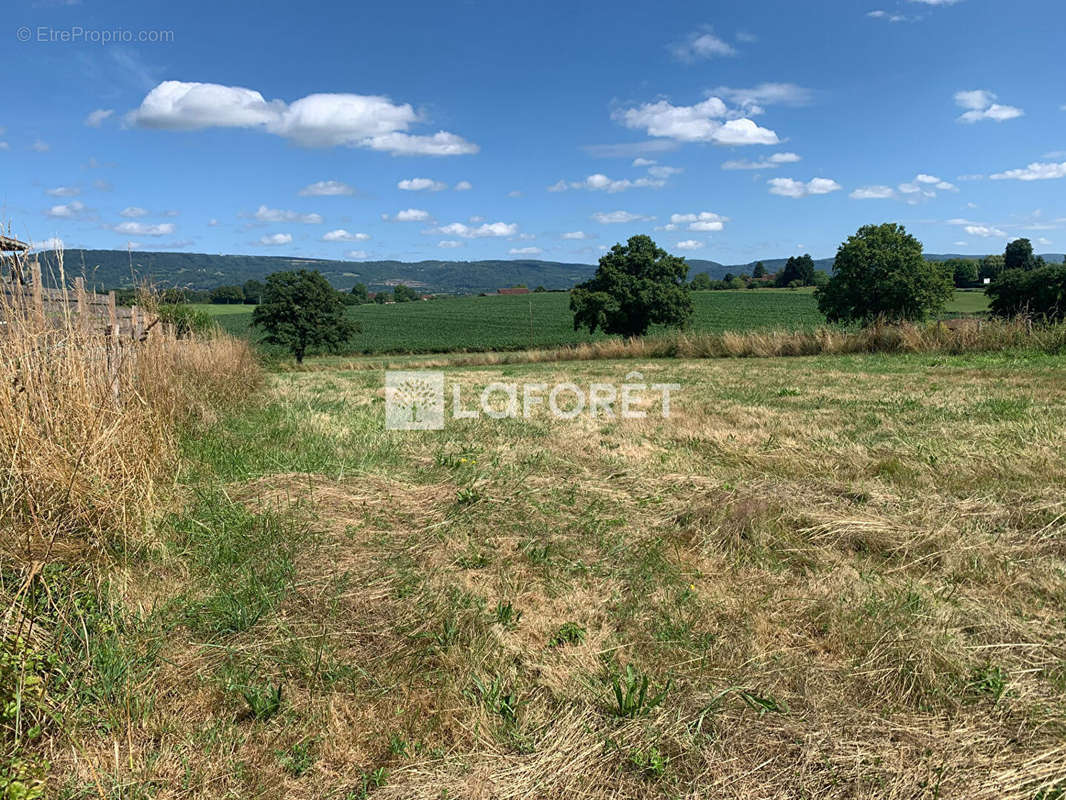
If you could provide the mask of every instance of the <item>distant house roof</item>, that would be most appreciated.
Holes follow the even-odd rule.
[[[29,249],[30,245],[10,237],[0,235],[0,251],[8,252],[17,251],[25,251]]]
[[[529,289],[525,287],[516,287],[514,288],[502,288],[498,290],[498,294],[503,295],[522,295],[530,293]]]

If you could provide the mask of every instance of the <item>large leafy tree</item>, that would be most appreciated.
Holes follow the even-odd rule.
[[[789,258],[784,267],[777,275],[775,281],[776,285],[780,287],[786,287],[793,284],[806,286],[814,284],[816,267],[812,258],[808,253],[802,256]]]
[[[889,321],[916,321],[941,310],[953,294],[953,273],[941,264],[924,260],[922,243],[906,232],[903,226],[893,223],[864,226],[840,246],[834,262],[833,275],[826,285],[815,290],[819,309],[831,321],[857,321],[868,323],[878,319]]]
[[[1009,242],[1006,246],[1004,256],[1004,265],[1006,270],[1020,269],[1025,270],[1031,270],[1038,266],[1036,257],[1034,255],[1033,248],[1030,240],[1026,238],[1020,238]]]
[[[571,293],[570,308],[574,315],[574,330],[585,327],[592,333],[598,328],[609,334],[619,334],[629,337],[644,335],[653,323],[680,327],[685,325],[693,310],[687,279],[688,267],[683,257],[676,257],[659,248],[649,236],[638,235],[630,238],[625,245],[617,244],[600,258],[598,268],[592,279],[575,287]]]
[[[335,351],[360,329],[355,322],[346,317],[344,305],[338,294],[318,271],[300,270],[273,273],[267,277],[261,303],[254,309],[252,325],[264,330],[263,342],[286,347],[300,364],[309,350],[316,349]]]

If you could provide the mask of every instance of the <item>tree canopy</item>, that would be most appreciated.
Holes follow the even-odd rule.
[[[1034,255],[1033,248],[1030,240],[1026,238],[1020,238],[1009,242],[1006,246],[1004,256],[1004,269],[1009,270],[1017,269],[1030,270],[1038,266],[1037,259]]]
[[[1066,318],[1066,263],[1059,265],[1046,266],[1032,270],[1015,269],[1003,271],[987,288],[986,293],[990,299],[990,308],[993,314],[1006,317],[1021,315],[1030,315],[1050,321],[1060,321]]]
[[[907,233],[903,226],[893,223],[864,226],[839,247],[834,264],[832,277],[826,285],[815,290],[819,309],[831,321],[857,321],[868,323],[878,319],[890,321],[919,320],[942,309],[953,293],[953,274],[941,264],[924,260],[922,243]]]
[[[345,307],[338,294],[318,271],[300,270],[279,272],[267,276],[261,303],[254,309],[252,325],[266,331],[262,341],[286,347],[300,364],[310,349],[336,350],[359,330],[358,324],[345,316]]]
[[[574,330],[585,327],[592,333],[598,328],[609,334],[619,334],[629,337],[643,335],[653,323],[680,327],[686,324],[693,311],[687,280],[688,267],[683,257],[674,256],[661,249],[647,234],[630,237],[626,245],[616,244],[600,258],[597,270],[593,278],[575,287],[571,294],[570,308],[574,315]]]
[[[804,286],[813,285],[815,281],[815,265],[812,258],[808,253],[798,257],[789,257],[784,267],[777,275],[775,279],[775,284],[780,287],[786,287],[792,285],[799,285]]]

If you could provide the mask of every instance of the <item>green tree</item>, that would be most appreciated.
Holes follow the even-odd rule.
[[[758,261],[755,265],[752,273],[753,277],[760,280],[766,277],[766,270],[764,265],[762,261]]]
[[[258,304],[261,300],[264,288],[262,282],[254,279],[250,279],[244,283],[242,288],[243,296],[243,302],[246,304]]]
[[[970,259],[949,259],[944,262],[944,267],[952,271],[954,286],[961,288],[973,286],[978,282],[980,271],[980,262]]]
[[[394,301],[398,303],[413,301],[419,299],[420,295],[412,288],[404,284],[399,284],[395,286],[393,291]]]
[[[388,302],[388,297],[387,293],[383,292],[377,292],[373,298],[374,303],[379,304],[384,304]]]
[[[241,286],[233,285],[225,285],[217,287],[211,291],[210,300],[211,304],[243,304],[245,299],[244,292]]]
[[[795,285],[802,286],[813,285],[816,270],[812,257],[808,254],[798,257],[790,257],[785,266],[777,275],[775,279],[775,284],[780,287]]]
[[[1004,266],[1006,270],[1018,269],[1027,270],[1038,268],[1037,260],[1034,256],[1031,241],[1026,238],[1020,238],[1009,242],[1006,246],[1004,256]]]
[[[881,318],[890,321],[920,320],[941,310],[953,294],[952,274],[943,265],[924,260],[921,241],[906,233],[904,226],[893,223],[865,226],[841,245],[835,259],[832,276],[828,283],[815,291],[819,309],[831,321],[859,321],[865,324]]]
[[[979,278],[982,282],[986,279],[994,279],[1005,269],[1005,257],[1002,255],[990,255],[983,258],[980,263],[979,274]]]
[[[367,285],[361,283],[356,283],[349,292],[355,300],[355,304],[365,304],[370,302]]]
[[[708,273],[699,273],[693,277],[690,286],[691,289],[700,291],[705,290],[709,290],[711,287],[711,280]]]
[[[570,308],[574,315],[574,330],[585,327],[592,333],[598,328],[607,333],[633,337],[645,334],[652,323],[683,327],[693,312],[693,306],[687,282],[688,267],[683,257],[676,257],[659,248],[648,235],[638,235],[630,238],[625,245],[617,244],[600,258],[596,274],[590,280],[575,287],[571,293]]]
[[[990,309],[996,316],[1009,317],[1020,315],[1032,316],[1051,321],[1060,321],[1066,318],[1066,262],[1062,265],[1046,266],[1031,270],[1016,269],[1003,271],[987,288],[986,293],[990,299]]]
[[[286,347],[300,364],[310,349],[338,350],[360,327],[345,316],[345,308],[337,293],[318,271],[300,270],[273,273],[267,277],[262,301],[253,312],[252,325],[265,331],[262,341]]]

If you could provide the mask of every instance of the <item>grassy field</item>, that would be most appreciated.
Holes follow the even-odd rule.
[[[170,519],[157,546],[101,584],[84,643],[96,665],[77,747],[52,752],[61,797],[246,798],[762,798],[1053,798],[1066,788],[1066,503],[1066,358],[1015,355],[853,356],[783,359],[532,364],[446,370],[468,396],[491,382],[620,382],[636,368],[646,383],[678,382],[671,418],[609,419],[450,420],[440,432],[385,432],[381,372],[332,370],[275,375],[263,400],[184,436],[186,506]]]
[[[604,338],[574,331],[567,293],[536,293],[525,296],[507,296],[444,298],[427,302],[381,305],[371,304],[351,308],[350,315],[361,323],[363,331],[351,342],[351,353],[448,352],[458,350],[509,350],[558,346]],[[690,328],[696,332],[752,331],[775,328],[792,330],[811,329],[824,323],[810,290],[705,291],[694,293],[695,312]],[[211,310],[226,331],[247,337],[250,306],[196,306]],[[982,292],[958,292],[948,311],[950,315],[987,310],[987,299]]]

